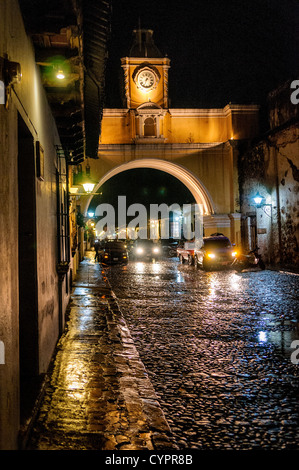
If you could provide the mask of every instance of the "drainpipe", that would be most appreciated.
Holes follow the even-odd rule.
[[[274,160],[275,180],[276,193],[277,207],[277,216],[278,236],[279,260],[280,264],[282,260],[282,236],[281,221],[280,200],[279,180],[278,175],[278,163],[276,147],[274,145],[274,148],[272,147],[274,151]]]
[[[60,208],[60,175],[58,169],[56,169],[56,189],[57,211],[57,262],[58,284],[58,319],[59,337],[62,333],[62,288],[63,276],[59,272],[59,268],[61,261],[61,242],[60,235],[61,231]]]

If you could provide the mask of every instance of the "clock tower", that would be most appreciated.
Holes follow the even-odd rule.
[[[192,193],[197,204],[202,204],[204,213],[203,220],[206,235],[218,232],[225,234],[236,244],[240,242],[241,221],[238,203],[239,198],[238,175],[238,141],[249,140],[258,135],[259,107],[254,105],[245,105],[229,104],[222,108],[201,109],[196,107],[188,108],[170,108],[168,100],[168,74],[171,61],[161,53],[154,43],[152,30],[139,28],[134,31],[134,40],[127,56],[121,59],[124,79],[125,101],[121,108],[104,108],[99,146],[99,160],[95,160],[94,169],[101,184],[118,173],[137,168],[151,168],[167,172],[181,181]]]
[[[153,36],[153,31],[148,29],[137,29],[133,31],[134,37],[133,44],[130,51],[129,56],[121,59],[121,65],[124,71],[126,105],[128,109],[136,109],[140,106],[150,102],[164,109],[168,108],[168,72],[170,61],[167,57],[164,57],[154,43]]]

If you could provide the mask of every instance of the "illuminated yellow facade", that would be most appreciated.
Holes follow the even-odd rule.
[[[137,108],[117,109],[104,109],[100,142],[100,146],[112,144],[155,144],[159,143],[172,144],[212,144],[253,138],[257,132],[257,106],[228,105],[220,109],[180,109],[162,108],[156,102],[148,101],[141,103]]]
[[[89,161],[93,177],[99,181],[97,188],[115,174],[130,169],[144,167],[160,169],[175,176],[190,189],[196,202],[204,205],[204,226],[206,235],[216,232],[226,233],[235,243],[240,243],[240,220],[237,163],[238,154],[237,141],[254,138],[258,131],[258,107],[254,105],[228,105],[220,109],[177,109],[169,108],[168,95],[168,73],[170,66],[170,59],[163,56],[154,44],[152,30],[135,30],[135,41],[129,55],[121,59],[121,66],[123,70],[125,95],[125,107],[120,109],[104,109],[99,146],[99,160]],[[90,199],[85,206],[86,212]]]

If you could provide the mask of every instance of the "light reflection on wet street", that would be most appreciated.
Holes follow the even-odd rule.
[[[180,448],[219,449],[299,449],[298,425],[299,409],[298,399],[299,383],[299,365],[291,363],[291,342],[299,337],[297,318],[299,302],[298,290],[299,276],[271,271],[237,273],[233,271],[206,273],[191,266],[180,265],[176,258],[154,263],[131,262],[126,266],[105,267],[105,272],[116,295],[138,351],[156,391],[163,410]]]

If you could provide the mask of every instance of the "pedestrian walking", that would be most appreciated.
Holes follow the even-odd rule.
[[[96,239],[94,246],[95,250],[95,256],[94,260],[99,262],[100,261],[99,254],[99,243]]]

